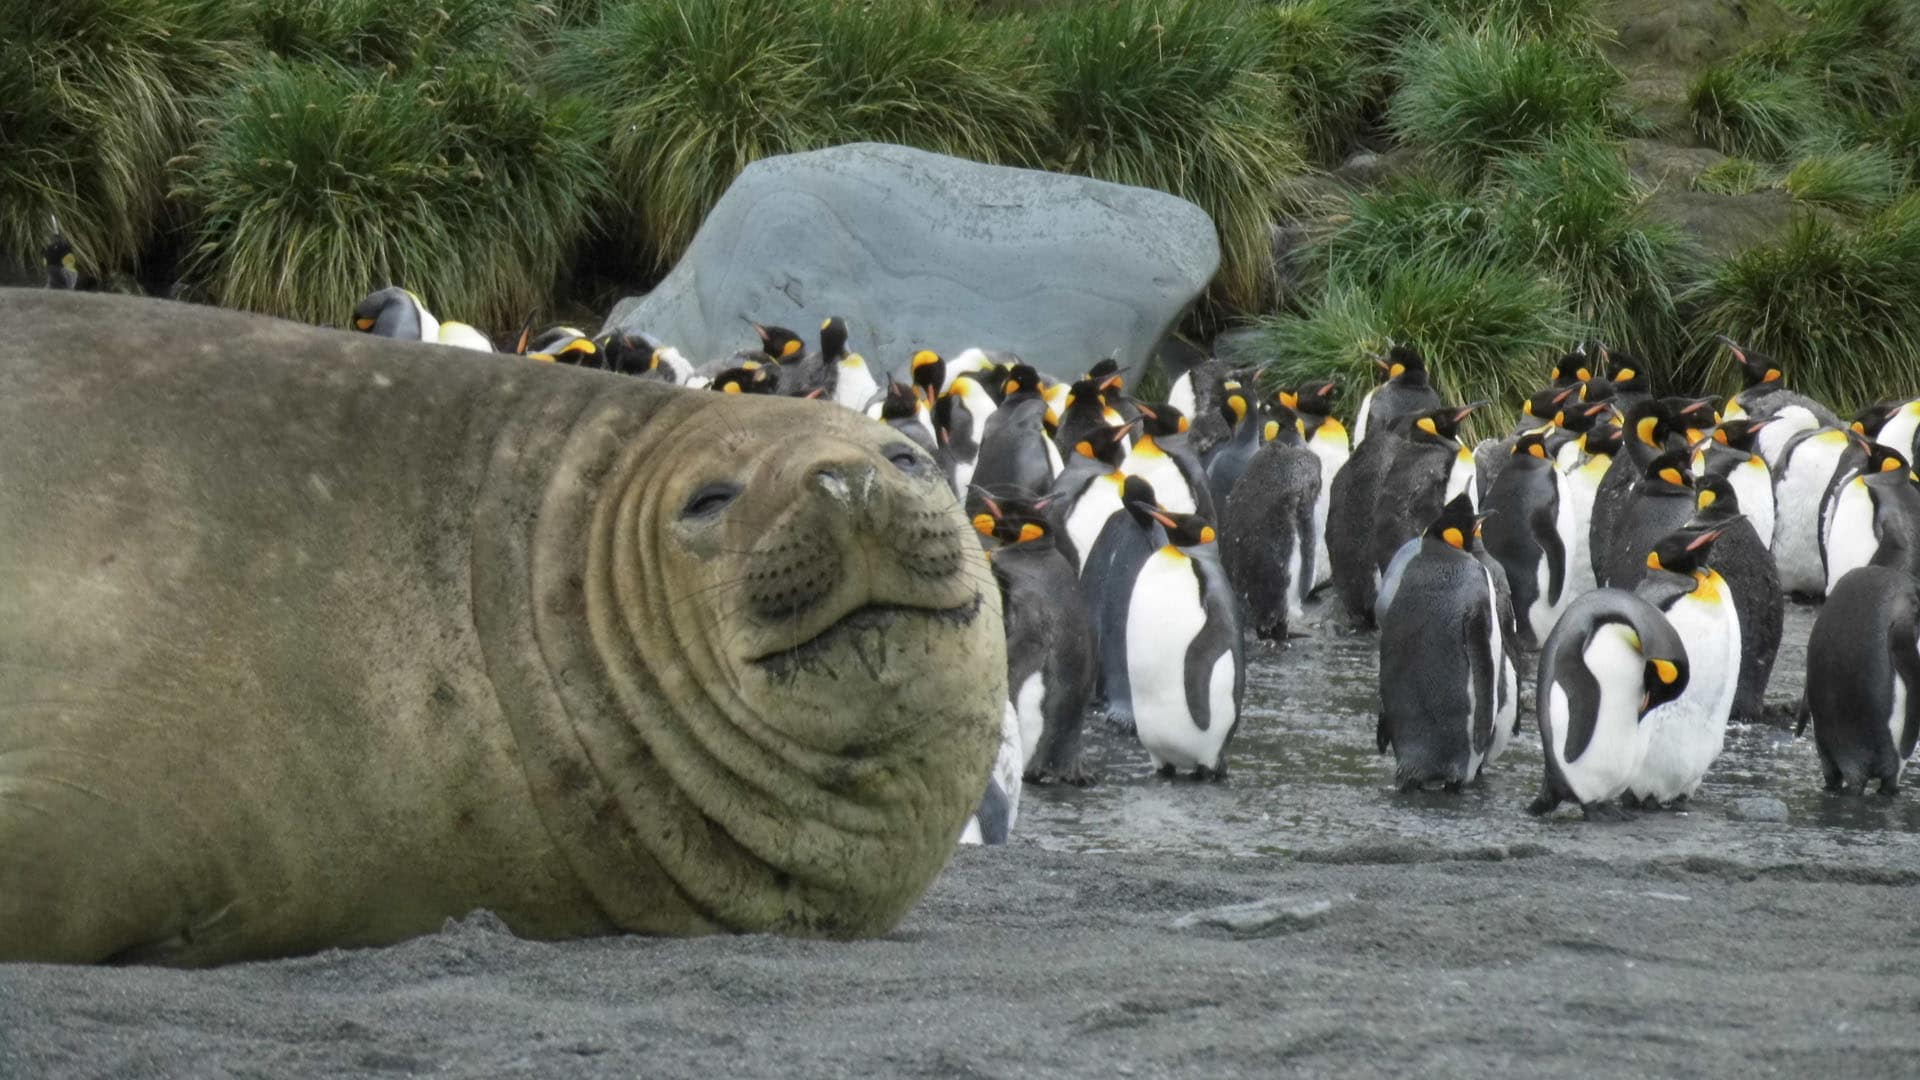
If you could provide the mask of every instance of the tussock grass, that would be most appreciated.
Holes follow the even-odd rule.
[[[205,208],[194,268],[216,303],[322,323],[338,323],[366,291],[384,284],[404,284],[418,292],[438,314],[496,330],[518,324],[544,297],[590,220],[590,204],[605,185],[581,108],[537,98],[499,65],[475,62],[405,74],[320,62],[270,60],[257,68],[222,101],[217,113],[225,118],[190,171],[188,193]]]
[[[1542,147],[1536,154],[1508,156],[1496,165],[1494,182],[1501,202],[1495,234],[1501,251],[1557,278],[1569,288],[1580,323],[1592,327],[1606,341],[1645,356],[1664,357],[1679,351],[1685,332],[1675,293],[1695,274],[1698,256],[1690,239],[1677,226],[1651,221],[1644,208],[1648,191],[1631,176],[1617,143],[1576,135]]]
[[[1794,145],[1829,126],[1832,118],[1825,109],[1818,86],[1806,77],[1788,70],[1771,70],[1749,58],[1737,57],[1707,67],[1689,88],[1689,105],[1697,135],[1727,154],[1773,161],[1782,160]]]
[[[1277,80],[1300,124],[1300,138],[1316,159],[1325,164],[1335,164],[1368,122],[1369,114],[1382,97],[1393,42],[1388,29],[1390,10],[1385,0],[1287,0],[1254,6],[1250,15],[1251,28],[1264,42],[1260,68]]]
[[[1457,25],[1414,39],[1403,49],[1404,81],[1390,104],[1389,119],[1398,137],[1476,174],[1491,157],[1527,150],[1542,141],[1563,137],[1567,132],[1613,124],[1618,109],[1612,97],[1623,79],[1595,50],[1550,39],[1530,37],[1498,24]]]
[[[530,6],[520,0],[246,0],[252,28],[262,47],[286,59],[321,60],[408,72],[417,66],[429,66],[465,56],[520,53],[524,45],[518,21]]]
[[[1470,260],[1487,257],[1493,247],[1494,213],[1458,180],[1427,172],[1413,172],[1390,181],[1378,188],[1350,193],[1345,211],[1334,229],[1318,241],[1317,248],[1327,279],[1377,287],[1394,266],[1435,256]]]
[[[561,31],[546,71],[554,87],[577,87],[606,118],[614,183],[629,214],[624,229],[642,243],[656,266],[666,268],[684,249],[706,213],[741,169],[760,157],[869,138],[990,161],[1021,161],[1033,156],[1045,117],[1030,91],[1029,62],[1016,36],[977,29],[965,16],[931,0],[869,5],[843,0],[632,0],[609,8],[600,24]]]
[[[1731,157],[1712,166],[1700,174],[1691,185],[1694,190],[1723,195],[1743,195],[1774,187],[1775,179],[1771,171],[1761,164],[1745,158]]]
[[[1797,388],[1841,409],[1912,389],[1914,359],[1920,351],[1920,205],[1920,196],[1909,196],[1855,228],[1809,214],[1798,217],[1787,235],[1776,243],[1761,245],[1717,265],[1694,292],[1700,310],[1695,324],[1702,339],[1715,332],[1727,333],[1779,358]]]
[[[217,90],[241,62],[245,53],[235,9],[223,0],[74,0],[58,3],[9,3],[0,18],[0,250],[35,263],[50,233],[49,214],[57,214],[85,273],[100,275],[133,263],[163,221],[166,163],[192,144],[195,96]]]
[[[1886,148],[1873,146],[1854,146],[1822,149],[1803,157],[1788,169],[1780,185],[1798,201],[1850,214],[1873,211],[1890,204],[1902,185],[1899,166]]]
[[[1222,268],[1215,284],[1229,303],[1256,309],[1269,273],[1271,211],[1281,184],[1299,165],[1288,99],[1278,80],[1262,70],[1267,42],[1249,29],[1240,0],[1111,0],[1103,3],[1053,12],[1035,23],[1038,55],[1056,139],[1049,155],[1054,167],[1111,181],[1157,188],[1194,201],[1214,218],[1222,249]]]
[[[1571,42],[1587,42],[1608,34],[1606,26],[1596,14],[1593,0],[1426,0],[1423,5],[1431,22],[1472,22],[1505,29],[1527,35],[1560,39]]]
[[[1423,350],[1445,397],[1452,401],[1489,400],[1494,406],[1478,419],[1478,430],[1492,430],[1509,421],[1519,400],[1537,387],[1545,360],[1578,338],[1585,329],[1572,315],[1564,288],[1547,276],[1490,260],[1440,256],[1383,266],[1378,286],[1336,280],[1305,311],[1254,320],[1275,359],[1262,376],[1277,383],[1325,376],[1341,379],[1351,410],[1375,379],[1372,358],[1394,341],[1411,341]]]

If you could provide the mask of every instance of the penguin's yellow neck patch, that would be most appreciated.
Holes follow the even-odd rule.
[[[1159,447],[1153,436],[1142,434],[1132,449],[1132,453],[1145,458],[1157,458],[1166,456],[1163,449]]]
[[[61,264],[64,269],[71,271],[77,269],[77,260],[75,255],[71,253],[67,253],[61,257]]]
[[[841,359],[840,364],[842,368],[849,368],[864,367],[865,363],[864,359],[859,353],[850,353]]]
[[[1336,436],[1345,437],[1348,431],[1341,422],[1332,416],[1328,416],[1316,431],[1316,438],[1323,433],[1329,437]]]
[[[1720,603],[1724,597],[1723,587],[1724,579],[1716,572],[1709,568],[1695,572],[1694,576],[1696,584],[1690,595],[1696,599],[1709,603]]]
[[[1164,557],[1184,561],[1190,560],[1190,557],[1176,546],[1169,544],[1161,548],[1158,554]]]

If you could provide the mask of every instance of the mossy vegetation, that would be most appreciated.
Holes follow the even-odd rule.
[[[1910,0],[1760,0],[1747,38],[1686,68],[1691,84],[1675,118],[1641,116],[1623,92],[1627,42],[1612,33],[1617,7],[1588,0],[491,0],[74,0],[57,6],[9,5],[0,17],[0,264],[34,264],[56,213],[90,280],[135,270],[231,305],[332,323],[368,288],[403,282],[447,314],[503,332],[587,273],[596,289],[642,287],[677,260],[707,212],[740,170],[762,156],[869,139],[1155,187],[1190,198],[1213,215],[1225,254],[1207,317],[1251,317],[1269,338],[1276,377],[1340,372],[1364,390],[1374,351],[1390,339],[1420,343],[1453,393],[1511,401],[1574,338],[1593,334],[1646,359],[1677,388],[1700,375],[1701,342],[1721,330],[1815,370],[1792,375],[1851,404],[1902,381],[1920,340],[1909,319],[1920,146],[1920,21]],[[1708,260],[1660,204],[1660,184],[1695,201],[1742,197],[1796,216],[1789,233],[1723,260]],[[1622,140],[1655,132],[1736,155],[1674,177],[1650,174]],[[1284,288],[1276,288],[1274,222],[1308,242],[1285,253]],[[1341,168],[1362,150],[1374,165]]]

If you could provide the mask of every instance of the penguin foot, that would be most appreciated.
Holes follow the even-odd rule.
[[[1171,779],[1175,778],[1177,771],[1175,766],[1170,763],[1159,766],[1156,772],[1158,776],[1164,779]]]
[[[1193,778],[1197,781],[1217,783],[1226,779],[1227,773],[1223,763],[1212,768],[1204,766],[1196,766],[1193,773]]]
[[[1538,817],[1551,813],[1563,801],[1557,796],[1548,791],[1543,790],[1538,796],[1527,805],[1526,811],[1529,815]]]
[[[1586,820],[1601,822],[1623,822],[1633,820],[1636,815],[1621,806],[1610,803],[1582,803],[1581,807]]]

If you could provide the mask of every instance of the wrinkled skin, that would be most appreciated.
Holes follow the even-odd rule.
[[[0,960],[216,962],[399,940],[483,906],[526,936],[771,930],[842,938],[894,927],[939,871],[986,780],[1006,690],[999,597],[960,510],[928,457],[884,426],[815,402],[751,399],[151,301],[0,290],[0,725]]]

